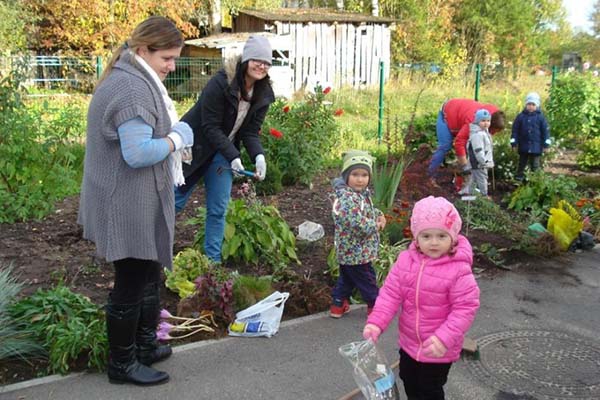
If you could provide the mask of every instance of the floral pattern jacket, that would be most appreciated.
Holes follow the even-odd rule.
[[[377,258],[379,243],[379,235],[376,222],[378,217],[384,213],[374,207],[368,189],[359,192],[349,187],[342,178],[336,178],[333,183],[334,188],[332,213],[335,226],[335,233],[334,238],[337,260],[340,265],[358,265],[373,261]]]

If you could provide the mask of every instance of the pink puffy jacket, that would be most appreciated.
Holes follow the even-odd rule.
[[[459,358],[465,334],[473,323],[479,304],[479,289],[471,270],[472,260],[472,248],[465,236],[459,235],[455,254],[432,259],[418,251],[414,242],[410,245],[408,250],[402,252],[389,273],[380,291],[372,312],[366,322],[374,324],[384,331],[397,313],[401,310],[399,318],[399,346],[414,359],[420,362],[437,363],[454,362]],[[432,335],[437,336],[447,348],[446,354],[440,358],[427,357],[423,353],[423,342]]]

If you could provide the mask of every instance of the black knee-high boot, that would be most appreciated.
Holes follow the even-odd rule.
[[[109,303],[106,307],[106,317],[109,346],[108,379],[112,383],[120,384],[127,383],[132,383],[138,385],[152,385],[168,382],[169,376],[167,373],[153,369],[138,362],[136,355],[135,337],[141,308],[140,303],[134,304],[113,304]]]
[[[172,348],[168,345],[161,345],[157,340],[156,330],[160,317],[160,295],[158,283],[147,284],[144,289],[144,293],[136,336],[137,356],[138,361],[147,366],[167,358],[172,354]]]

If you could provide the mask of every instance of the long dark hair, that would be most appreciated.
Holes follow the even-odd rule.
[[[244,101],[249,101],[253,104],[260,99],[262,99],[267,91],[271,84],[270,77],[268,74],[262,79],[257,81],[254,83],[252,100],[250,98],[246,89],[245,80],[247,70],[249,61],[241,62],[237,64],[235,76],[235,81],[239,88],[241,97]]]

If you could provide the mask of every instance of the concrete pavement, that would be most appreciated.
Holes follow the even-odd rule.
[[[453,400],[566,399],[600,399],[600,250],[597,246],[594,250],[539,262],[535,270],[519,270],[504,273],[493,279],[482,277],[478,279],[482,294],[482,307],[468,336],[478,340],[480,347],[480,360],[462,359],[451,368],[446,397]],[[168,384],[146,388],[129,385],[110,385],[104,374],[86,373],[0,387],[0,400],[141,399],[213,400],[238,399],[343,399],[356,388],[349,365],[338,353],[339,346],[360,339],[366,313],[365,306],[353,306],[352,312],[337,321],[323,313],[282,323],[279,334],[272,338],[227,338],[176,347],[173,357],[155,366],[170,373],[172,379]],[[394,325],[381,336],[380,345],[391,363],[397,361],[397,330]],[[351,398],[363,398],[360,394]]]

